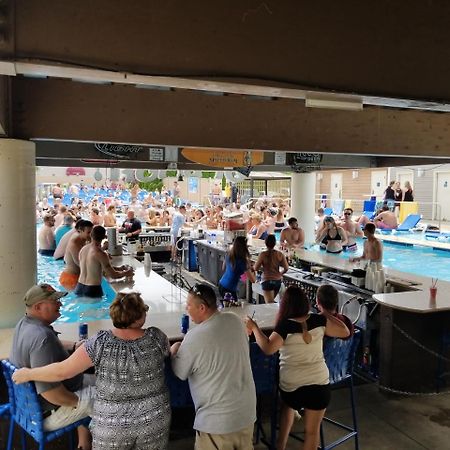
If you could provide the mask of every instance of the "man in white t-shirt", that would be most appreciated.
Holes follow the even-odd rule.
[[[196,412],[194,427],[196,431],[195,450],[208,450],[225,448],[237,448],[241,450],[253,450],[253,429],[256,416],[256,396],[248,349],[248,338],[242,322],[233,312],[218,312],[216,296],[212,288],[204,284],[198,284],[191,289],[187,297],[186,310],[192,321],[198,325],[188,332],[182,343],[178,342],[172,345],[171,350],[172,367],[175,375],[181,379],[188,379],[191,393]]]

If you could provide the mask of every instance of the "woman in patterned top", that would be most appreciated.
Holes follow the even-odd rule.
[[[289,433],[293,423],[295,410],[304,409],[305,437],[303,450],[316,450],[319,445],[319,435],[320,425],[330,399],[329,374],[323,355],[322,343],[324,335],[332,337],[347,337],[350,333],[344,323],[326,312],[320,315],[309,312],[310,307],[309,302],[303,290],[296,286],[290,286],[285,292],[281,301],[274,331],[268,337],[261,331],[256,323],[248,317],[246,321],[248,332],[254,334],[257,343],[265,354],[272,354],[280,350],[280,392],[282,400],[280,420],[280,430],[278,438],[277,449],[285,449]]]
[[[165,383],[164,368],[164,360],[169,354],[169,344],[167,336],[156,327],[142,328],[145,322],[148,307],[143,301],[139,293],[131,293],[118,293],[110,308],[110,315],[114,326],[114,330],[103,330],[87,340],[65,361],[34,369],[21,369],[21,373],[17,372],[17,382],[38,381],[59,381],[69,378],[94,366],[96,374],[96,397],[91,426],[94,450],[112,449],[117,450],[133,449],[150,450],[167,450],[171,413],[168,389]]]

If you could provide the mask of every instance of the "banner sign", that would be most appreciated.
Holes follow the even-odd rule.
[[[133,145],[104,143],[95,143],[94,146],[96,150],[108,156],[121,160],[145,160],[163,162],[164,160],[164,147],[153,147]],[[147,153],[148,150],[148,157]]]
[[[260,151],[225,150],[197,149],[199,148],[182,148],[182,155],[187,159],[193,162],[212,167],[218,167],[222,168],[231,167],[252,166],[263,163],[264,159],[264,152]]]
[[[138,154],[145,150],[145,146],[125,145],[120,144],[100,143],[95,143],[94,145],[95,149],[106,155],[119,159],[137,159]]]
[[[322,154],[316,153],[288,153],[287,156],[288,164],[290,165],[309,164],[319,164],[322,162],[323,156]]]

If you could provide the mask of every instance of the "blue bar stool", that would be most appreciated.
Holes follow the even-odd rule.
[[[259,443],[260,439],[270,450],[275,448],[277,424],[277,410],[279,357],[278,352],[272,355],[267,355],[261,350],[256,342],[250,343],[250,359],[256,391],[257,399],[257,414],[255,444]],[[270,434],[269,440],[262,426],[262,396],[269,396],[271,407]]]
[[[193,401],[190,393],[189,384],[187,380],[181,380],[175,376],[172,370],[171,366],[170,357],[165,362],[165,377],[166,383],[168,387],[170,396],[170,404],[172,408],[176,408],[193,407]]]
[[[29,434],[39,445],[39,450],[44,450],[45,444],[67,433],[69,438],[69,448],[73,450],[73,435],[72,431],[81,425],[87,426],[90,421],[89,417],[73,423],[65,427],[52,431],[44,431],[43,426],[44,421],[41,407],[34,383],[30,382],[17,385],[12,380],[12,375],[17,368],[7,360],[2,360],[2,367],[8,390],[10,405],[11,422],[6,450],[11,450],[12,446],[14,427],[17,422],[21,429],[22,449],[26,449],[26,434]]]
[[[330,372],[330,385],[333,387],[343,386],[347,385],[350,389],[350,397],[352,416],[352,424],[348,425],[324,416],[324,421],[348,432],[348,433],[331,443],[325,445],[325,440],[323,426],[321,426],[320,434],[321,440],[321,450],[329,450],[353,438],[355,441],[355,450],[359,449],[358,433],[353,380],[353,371],[356,352],[360,338],[360,330],[355,330],[353,337],[347,340],[326,338],[324,344],[324,352],[325,360]]]
[[[359,449],[357,422],[353,381],[353,369],[356,352],[360,338],[360,331],[356,329],[351,339],[325,338],[323,350],[326,364],[329,370],[330,384],[331,387],[341,387],[347,385],[350,389],[350,398],[352,414],[352,424],[348,425],[337,421],[328,417],[324,417],[321,425],[320,434],[320,450],[330,450],[340,445],[350,439],[355,439],[355,450]],[[341,429],[347,431],[347,433],[331,443],[326,444],[323,426],[324,421]],[[295,433],[290,433],[290,437],[299,440],[304,440]]]

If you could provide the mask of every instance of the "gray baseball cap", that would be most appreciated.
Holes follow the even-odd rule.
[[[49,284],[45,283],[41,283],[30,288],[25,295],[24,299],[25,305],[29,307],[39,302],[46,300],[57,300],[67,295],[69,292],[61,291],[57,291]]]

